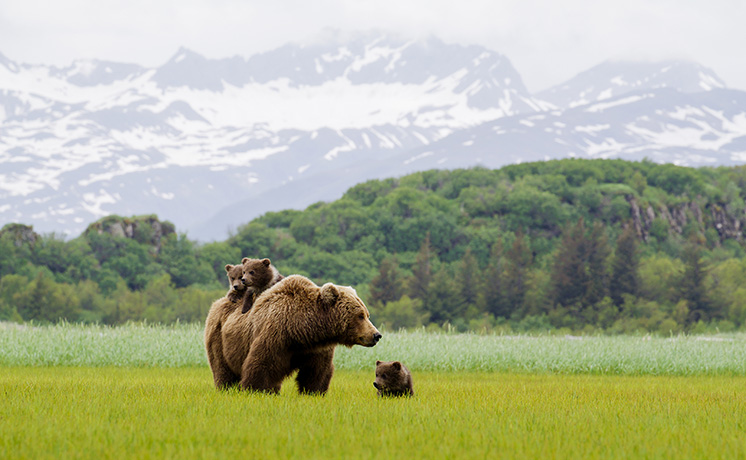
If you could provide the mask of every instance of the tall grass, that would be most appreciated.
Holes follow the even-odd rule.
[[[402,360],[413,371],[470,371],[626,375],[733,375],[746,376],[746,334],[712,337],[693,336],[657,337],[609,336],[578,337],[544,336],[511,336],[414,332],[387,332],[376,348],[337,347],[335,366],[341,370],[369,370],[376,360]],[[133,324],[116,327],[70,324],[40,326],[0,323],[0,366],[111,366],[134,367],[203,367],[207,365],[203,342],[203,326],[199,324],[183,324],[172,326]]]
[[[0,459],[37,459],[286,458],[322,459],[501,458],[601,458],[605,459],[686,458],[746,458],[743,428],[746,424],[746,394],[741,377],[673,377],[506,374],[475,372],[415,372],[415,398],[384,399],[376,397],[372,371],[338,371],[326,398],[298,395],[291,383],[286,385],[279,396],[233,391],[222,392],[212,388],[208,368],[8,367],[0,373]]]
[[[207,365],[203,341],[203,325],[195,323],[166,326],[138,323],[115,327],[69,323],[45,326],[23,325],[5,323],[0,325],[0,365],[27,366],[61,366],[186,367]]]
[[[364,369],[374,359],[386,360],[399,359],[418,370],[473,371],[626,375],[746,375],[746,335],[733,335],[726,337],[678,336],[674,337],[594,336],[588,337],[548,336],[507,336],[464,334],[435,334],[419,331],[388,334],[374,349],[338,349],[336,364],[342,369]]]

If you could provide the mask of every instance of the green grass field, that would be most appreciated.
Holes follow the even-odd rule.
[[[746,340],[745,336],[655,338],[635,337],[513,337],[411,333],[388,334],[376,348],[338,348],[335,376],[326,397],[298,396],[293,380],[286,381],[280,396],[214,389],[202,347],[200,325],[169,327],[133,325],[115,328],[67,325],[32,327],[0,324],[0,458],[272,458],[604,458],[746,458]],[[415,398],[379,399],[372,385],[374,359],[400,359],[414,371]]]
[[[297,396],[290,381],[279,396],[213,390],[207,368],[126,368],[12,367],[3,369],[0,385],[3,401],[0,412],[0,458],[316,458],[321,459],[358,458],[745,458],[746,394],[742,377],[653,377],[558,375],[524,375],[475,372],[424,372],[416,374],[416,397],[411,399],[377,399],[370,371],[338,371],[327,397]]]

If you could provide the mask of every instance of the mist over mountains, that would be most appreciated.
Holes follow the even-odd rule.
[[[78,61],[64,68],[17,63],[0,54],[0,223],[17,222],[33,225],[35,230],[77,236],[91,222],[107,214],[155,214],[171,221],[191,238],[203,240],[224,239],[232,229],[269,210],[304,207],[316,201],[336,199],[349,187],[367,179],[397,176],[420,169],[483,166],[493,168],[512,163],[568,157],[642,159],[692,166],[732,165],[746,162],[746,92],[727,88],[715,72],[691,62],[604,62],[561,84],[535,94],[529,93],[507,57],[482,47],[446,44],[436,38],[410,41],[377,33],[338,37],[307,45],[292,44],[246,58],[209,59],[183,48],[158,69],[105,61]]]

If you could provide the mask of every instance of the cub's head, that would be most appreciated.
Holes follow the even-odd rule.
[[[242,281],[243,271],[243,265],[235,265],[227,264],[225,268],[229,282],[231,292],[241,293],[245,291],[246,287]]]
[[[357,295],[353,288],[344,286],[338,286],[328,282],[320,288],[319,300],[323,307],[334,310],[334,318],[339,322],[339,326],[342,331],[339,343],[349,347],[356,345],[371,347],[377,344],[382,335],[371,322],[369,311],[363,302]]]
[[[264,289],[271,283],[274,277],[274,271],[270,259],[256,259],[244,258],[242,261],[242,279],[244,284],[248,287],[258,289]]]
[[[409,390],[408,377],[407,379],[408,371],[399,361],[393,361],[387,362],[377,361],[376,366],[374,386],[378,391],[379,395],[396,395],[408,392]]]

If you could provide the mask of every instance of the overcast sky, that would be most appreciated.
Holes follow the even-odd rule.
[[[746,0],[390,0],[0,0],[0,53],[19,63],[66,65],[77,59],[93,58],[142,64],[151,67],[162,65],[183,46],[211,58],[245,56],[275,48],[289,41],[302,42],[312,39],[326,28],[353,31],[383,30],[415,37],[432,34],[450,43],[478,44],[506,55],[522,76],[529,90],[535,92],[556,84],[607,59],[688,59],[712,68],[729,87],[746,90]]]

